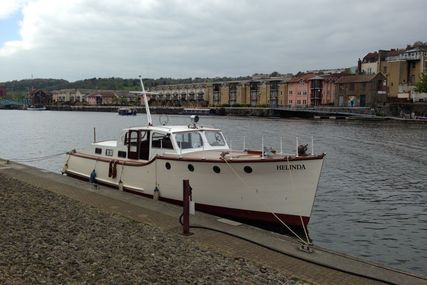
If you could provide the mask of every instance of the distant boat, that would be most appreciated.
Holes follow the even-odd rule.
[[[33,111],[42,111],[46,110],[46,107],[44,106],[30,106],[26,108],[26,110]]]
[[[214,114],[213,110],[212,110],[208,108],[184,108],[183,113],[181,114],[190,115],[207,115]]]
[[[121,115],[135,115],[137,114],[137,110],[136,108],[128,107],[123,107],[118,109],[118,114]]]

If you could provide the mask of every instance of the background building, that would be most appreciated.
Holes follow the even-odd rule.
[[[28,100],[32,106],[38,107],[41,106],[46,106],[51,104],[52,102],[52,95],[49,93],[41,89],[32,89],[28,95]]]
[[[0,84],[0,97],[6,97],[6,87],[5,86],[1,86]]]
[[[287,82],[288,86],[288,105],[292,107],[305,107],[310,105],[310,92],[311,88],[310,83],[310,79],[314,78],[316,74],[310,73],[299,75],[294,77]]]
[[[287,103],[287,77],[269,77],[267,78],[255,78],[248,80],[235,81],[215,82],[208,85],[207,90],[208,88],[209,105],[214,106],[233,106],[268,107],[274,108],[286,105]]]
[[[410,99],[411,95],[414,91],[416,83],[420,81],[421,75],[427,71],[427,47],[410,49],[400,53],[399,55],[387,57],[387,61],[384,67],[383,73],[386,75],[388,83],[390,97],[399,98]]]
[[[387,94],[386,77],[381,73],[370,75],[366,75],[362,74],[347,76],[339,78],[336,82],[336,91],[335,106],[344,107],[373,107],[384,104],[387,100]]]
[[[208,85],[205,83],[192,83],[188,84],[183,84],[161,85],[154,87],[150,89],[150,104],[154,106],[174,106],[203,107],[207,106],[209,101],[208,96]]]
[[[60,90],[52,91],[52,99],[54,103],[61,104],[71,104],[69,105],[77,104],[85,102],[85,97],[90,94],[93,90],[83,89],[64,89]]]
[[[371,52],[364,56],[362,61],[361,62],[359,58],[359,68],[358,73],[369,74],[367,75],[376,74],[382,71],[385,75],[384,68],[385,64],[386,66],[386,61],[387,57],[396,56],[397,56],[405,49],[392,49],[390,50],[381,50],[373,52]]]
[[[368,75],[380,73],[384,74],[386,78],[386,82],[388,89],[388,96],[392,101],[394,98],[403,99],[411,99],[416,83],[419,82],[421,75],[427,71],[427,47],[423,45],[416,47],[409,47],[406,49],[379,50],[378,52],[370,52],[364,57],[362,61],[359,60],[359,73]]]

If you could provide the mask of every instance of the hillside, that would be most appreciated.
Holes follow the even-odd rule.
[[[87,89],[110,90],[130,90],[128,91],[140,90],[140,84],[139,79],[125,79],[112,77],[110,78],[94,78],[81,80],[72,82],[62,79],[26,79],[17,81],[17,80],[0,83],[0,85],[5,86],[7,91],[7,97],[16,98],[21,98],[25,96],[31,88],[41,89],[49,91],[63,89]],[[153,79],[147,78],[143,79],[145,87],[148,89],[155,86],[162,85],[175,84],[198,83],[213,81],[223,81],[247,79],[250,77],[229,78],[231,77],[213,78],[201,78],[197,77],[195,78],[176,79],[170,78],[163,78]]]
[[[81,80],[73,82],[70,82],[63,79],[26,79],[17,81],[17,80],[0,83],[0,85],[4,85],[9,92],[23,91],[27,92],[31,88],[43,89],[49,91],[53,90],[77,88],[82,89],[116,90],[140,90],[140,83],[139,79],[126,79],[111,77],[113,78],[94,78]],[[214,81],[218,81],[241,80],[251,78],[249,76],[245,77],[232,78],[230,77],[214,78],[187,78],[183,79],[163,78],[154,79],[148,78],[143,79],[145,87],[148,88],[160,85],[198,83]]]

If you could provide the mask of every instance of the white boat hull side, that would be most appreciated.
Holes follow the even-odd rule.
[[[144,166],[124,166],[121,164],[117,164],[117,173],[115,178],[109,177],[109,171],[110,163],[107,161],[98,160],[71,155],[70,154],[69,156],[65,173],[81,177],[85,177],[89,179],[91,173],[95,168],[96,176],[96,181],[115,186],[118,186],[120,181],[122,181],[124,187],[147,194],[152,195],[155,187],[155,163],[151,163]]]
[[[310,217],[320,175],[323,159],[289,162],[289,165],[304,165],[305,169],[295,170],[277,170],[284,162],[230,163],[194,162],[178,161],[167,161],[160,158],[157,162],[158,176],[167,178],[157,181],[161,196],[176,200],[182,200],[182,179],[189,179],[192,189],[192,197],[195,202],[215,206],[265,212],[271,212],[292,215]],[[250,166],[253,171],[249,174],[243,171],[245,166]],[[218,166],[222,172],[216,174],[213,170],[213,166]],[[188,164],[194,165],[194,173],[188,170]],[[165,166],[166,161],[171,164],[171,169],[167,170]]]
[[[231,161],[227,162],[221,161],[216,162],[199,160],[192,161],[158,158],[149,164],[136,166],[117,163],[117,174],[115,178],[109,177],[109,162],[73,155],[69,155],[65,173],[89,178],[91,172],[95,168],[97,181],[116,186],[122,181],[125,188],[152,196],[156,185],[160,191],[160,197],[176,201],[182,201],[182,180],[188,179],[192,188],[192,198],[196,203],[215,207],[255,212],[272,213],[297,217],[304,217],[306,224],[311,214],[323,162],[323,156],[315,158],[284,161],[270,161],[266,159],[262,161],[235,162]],[[221,173],[214,173],[213,166],[219,167]],[[252,172],[247,174],[244,170],[248,166],[252,168]],[[189,169],[189,163],[194,167],[193,173]],[[166,168],[166,163],[170,164],[170,169]]]

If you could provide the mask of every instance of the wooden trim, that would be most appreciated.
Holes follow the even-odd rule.
[[[208,159],[192,158],[186,157],[186,158],[163,156],[158,156],[157,159],[165,160],[178,161],[204,162],[215,163],[226,163],[230,164],[235,163],[268,163],[275,162],[300,161],[317,160],[324,159],[325,153],[323,154],[312,156],[289,157],[289,160],[287,157],[278,159],[270,158],[266,157],[263,159],[255,159],[241,160],[237,159],[233,160],[221,159],[216,160],[214,159]]]
[[[144,166],[148,165],[152,163],[157,159],[161,160],[180,161],[211,163],[230,163],[228,164],[237,163],[261,163],[282,162],[301,161],[316,160],[320,160],[324,158],[325,152],[319,155],[311,156],[300,156],[298,157],[294,156],[290,157],[286,157],[278,159],[265,157],[264,159],[233,160],[215,159],[206,159],[182,157],[158,156],[149,161],[145,162],[138,160],[132,161],[114,158],[115,159],[109,159],[104,157],[100,157],[92,155],[75,152],[69,152],[68,155],[70,155],[109,163],[113,160],[117,160],[119,165],[134,166]]]
[[[150,164],[154,162],[155,158],[149,161],[145,162],[138,160],[133,161],[114,158],[108,159],[110,158],[101,157],[93,155],[80,153],[76,152],[69,152],[68,155],[85,158],[88,159],[100,161],[104,162],[109,163],[113,160],[117,161],[118,165],[135,166],[145,166]]]

